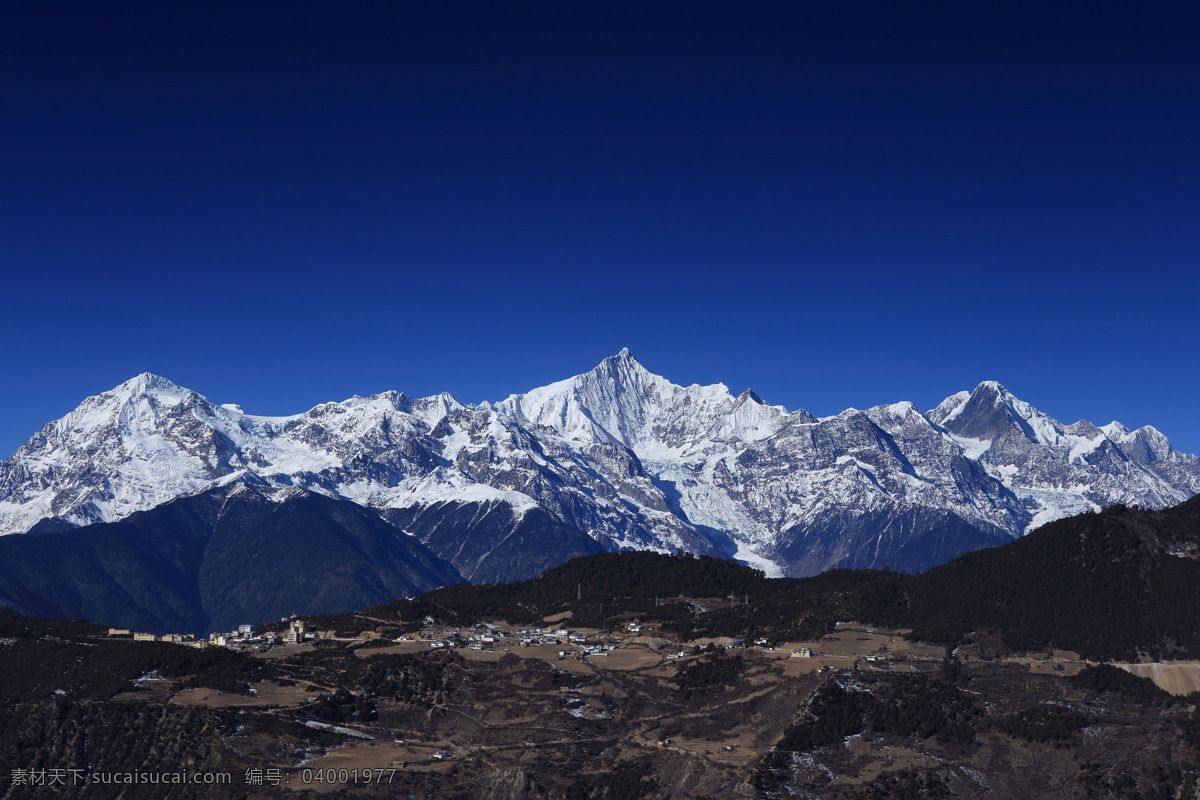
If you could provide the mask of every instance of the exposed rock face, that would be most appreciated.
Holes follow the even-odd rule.
[[[767,404],[750,390],[734,396],[724,385],[681,387],[647,371],[625,350],[588,372],[493,404],[465,405],[446,394],[415,400],[394,392],[322,405],[292,417],[254,417],[147,373],[83,403],[68,416],[49,424],[0,466],[0,532],[44,531],[113,520],[241,477],[254,479],[268,493],[299,487],[366,505],[416,536],[473,581],[512,580],[585,552],[636,548],[733,556],[773,574],[807,575],[836,566],[925,568],[966,550],[1008,540],[1053,519],[1117,503],[1163,508],[1200,492],[1200,459],[1176,452],[1158,430],[1057,422],[990,381],[952,396],[924,415],[907,401],[824,418]]]

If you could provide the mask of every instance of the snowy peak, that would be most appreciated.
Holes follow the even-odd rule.
[[[724,384],[681,386],[646,370],[627,348],[605,359],[591,371],[518,395],[513,395],[498,405],[496,409],[528,424],[548,428],[565,438],[580,442],[623,444],[642,457],[656,457],[706,447],[714,441],[754,442],[774,433],[788,412],[781,406],[770,406],[749,389],[736,398]]]
[[[1050,445],[1057,444],[1062,434],[1061,426],[1049,417],[1016,397],[997,381],[983,381],[964,400],[962,392],[948,398],[930,413],[930,421],[940,425],[955,436],[980,441],[991,441],[1015,430],[1030,441]]]
[[[1147,425],[1132,431],[1116,420],[1097,429],[1103,436],[1119,447],[1131,458],[1140,462],[1151,462],[1169,459],[1175,451],[1166,436],[1152,426]]]
[[[175,396],[186,394],[190,391],[183,388],[166,378],[147,372],[145,372],[121,384],[112,391],[114,394],[130,396],[136,395],[163,394]]]
[[[148,373],[143,373],[101,394],[87,398],[78,407],[44,429],[54,440],[60,442],[72,437],[87,436],[93,432],[111,428],[124,434],[137,436],[158,430],[180,405],[203,400],[198,395],[162,377]],[[209,404],[209,414],[213,407]]]
[[[1106,436],[1116,444],[1132,459],[1141,463],[1148,463],[1168,460],[1175,452],[1167,437],[1152,426],[1145,426],[1131,432],[1115,422],[1103,428]]]
[[[920,416],[924,419],[915,405],[915,404],[909,401],[902,401],[894,403],[881,405],[873,407],[866,412],[874,420],[890,417],[896,420],[902,421],[913,415]]]
[[[496,405],[498,409],[514,418],[551,429],[561,436],[583,442],[618,443],[633,447],[642,437],[664,396],[670,396],[677,387],[665,379],[646,371],[627,347],[616,355],[606,358],[588,372],[513,396]]]
[[[1005,435],[1018,434],[1030,443],[1051,448],[1070,448],[1070,458],[1077,460],[1085,453],[1102,449],[1106,439],[1123,449],[1130,442],[1146,443],[1153,458],[1166,458],[1172,452],[1169,442],[1153,428],[1141,429],[1133,433],[1116,421],[1101,428],[1086,420],[1064,425],[1015,396],[997,381],[983,381],[971,392],[960,392],[949,397],[925,415],[930,422],[943,428],[964,444],[978,443],[985,448]]]
[[[603,359],[594,371],[600,370],[605,367],[612,369],[643,373],[648,375],[650,374],[638,361],[632,352],[629,347],[623,347],[617,354]]]
[[[115,408],[120,406],[147,402],[164,405],[173,405],[195,394],[195,393],[165,378],[147,372],[130,379],[109,390],[88,398],[82,403],[77,411],[86,408]]]
[[[963,406],[971,396],[971,392],[961,391],[946,398],[936,407],[927,412],[925,416],[935,425],[942,425],[944,421],[957,415]]]
[[[1126,436],[1129,432],[1126,426],[1115,420],[1114,420],[1107,425],[1100,426],[1100,430],[1111,440],[1118,443],[1122,437]]]
[[[410,413],[422,420],[432,428],[437,426],[443,419],[467,408],[448,393],[444,392],[437,395],[419,399],[415,401],[409,401],[405,395],[401,394],[393,406],[398,410]]]

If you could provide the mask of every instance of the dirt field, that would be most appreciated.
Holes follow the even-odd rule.
[[[894,631],[864,627],[851,623],[840,623],[837,631],[817,641],[798,641],[788,642],[773,648],[754,648],[765,657],[779,662],[787,676],[795,677],[816,672],[823,668],[844,669],[856,666],[861,669],[892,669],[912,671],[925,671],[940,663],[945,654],[942,648],[910,642],[904,638],[906,631]],[[807,647],[813,654],[809,657],[801,657],[798,652]],[[865,657],[872,654],[880,657],[878,662],[865,661]]]
[[[804,700],[827,677],[816,672],[832,670],[840,682],[853,669],[852,681],[880,693],[905,684],[905,672],[941,672],[946,648],[910,643],[902,632],[844,624],[821,640],[731,649],[742,667],[736,681],[683,692],[675,680],[681,667],[715,658],[709,654],[675,655],[700,643],[631,636],[607,654],[584,656],[581,645],[570,643],[527,646],[507,641],[488,650],[457,649],[453,658],[420,640],[356,651],[359,658],[391,653],[419,653],[447,666],[448,688],[432,709],[381,700],[374,720],[345,726],[377,738],[365,741],[331,727],[299,767],[283,768],[285,786],[329,795],[406,796],[408,789],[435,797],[439,786],[467,787],[514,766],[561,786],[631,764],[654,762],[660,786],[672,785],[674,796],[729,797],[782,734]],[[975,777],[1037,783],[999,758],[1025,757],[1025,744],[1005,733],[984,731],[977,735],[978,749],[956,750],[931,739],[867,731],[788,763],[801,790],[824,787],[831,779],[846,787],[866,786],[888,775],[936,771],[949,761],[961,764],[959,787],[976,788]],[[984,661],[961,655],[965,672],[963,696],[978,697],[989,715],[1000,719],[1031,703],[1038,690],[1068,686],[1060,680],[1088,665],[1073,652],[1026,653],[994,661]],[[312,697],[298,688],[262,685],[256,698],[239,697],[203,690],[180,693],[173,702],[217,706],[297,705]],[[1133,673],[1150,677],[1170,691],[1183,693],[1200,687],[1200,661],[1183,664],[1120,665]],[[1096,715],[1105,732],[1104,749],[1127,732],[1148,730],[1142,718],[1158,712],[1118,707],[1130,718],[1111,723],[1108,716]],[[1090,753],[1098,751],[1084,733],[1062,747]],[[1060,770],[1073,781],[1080,768],[1066,761]],[[1014,790],[1003,796],[1041,796]],[[366,788],[367,775],[382,786]]]
[[[268,650],[263,652],[254,652],[253,655],[258,658],[269,659],[279,659],[286,658],[304,651],[305,645],[286,643],[281,645],[275,645]]]
[[[1200,690],[1200,661],[1181,661],[1177,662],[1127,663],[1114,663],[1113,665],[1132,674],[1150,679],[1160,688],[1173,695],[1182,696]],[[1002,659],[1007,662],[1027,665],[1031,673],[1069,676],[1077,674],[1085,667],[1094,663],[1083,659],[1075,652],[1055,649],[1050,655],[1026,655],[1012,656]]]
[[[1140,677],[1151,678],[1159,687],[1173,695],[1181,696],[1200,690],[1200,661],[1183,662],[1132,664],[1114,664],[1118,667]]]
[[[205,688],[182,690],[171,699],[172,703],[179,705],[201,705],[209,707],[260,706],[274,705],[286,707],[296,706],[309,702],[315,697],[317,693],[307,692],[302,685],[284,687],[269,681],[265,681],[254,685],[256,694],[248,696],[221,692]]]
[[[468,660],[485,661],[497,661],[509,652],[521,658],[529,658],[552,662],[562,670],[583,674],[591,674],[595,668],[623,670],[634,670],[663,665],[663,656],[645,644],[622,646],[601,656],[595,654],[581,658],[583,650],[574,644],[523,646],[513,642],[511,647],[497,646],[490,650],[457,649],[458,653]],[[364,648],[357,651],[358,658],[368,658],[376,654],[393,654],[426,652],[431,650],[428,642],[414,641],[386,647]],[[559,657],[560,652],[568,652],[568,657]]]
[[[594,665],[602,668],[620,670],[634,670],[657,666],[661,664],[663,660],[661,655],[648,647],[640,646],[625,646],[609,652],[603,656],[588,656],[588,661]]]
[[[356,655],[361,658],[368,658],[372,655],[385,653],[390,654],[412,653],[419,652],[426,652],[432,649],[428,641],[413,641],[397,643],[395,646],[361,648],[356,651]]]

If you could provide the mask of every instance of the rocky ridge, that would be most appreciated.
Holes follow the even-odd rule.
[[[723,385],[681,387],[648,371],[625,349],[588,372],[496,403],[462,404],[446,393],[416,400],[394,392],[320,405],[300,415],[267,418],[214,402],[163,378],[146,373],[85,402],[67,416],[48,424],[0,466],[0,533],[53,530],[112,520],[232,481],[248,481],[280,493],[298,487],[372,507],[474,580],[507,580],[520,559],[512,541],[534,550],[569,531],[585,533],[599,550],[641,549],[732,556],[773,574],[804,575],[835,567],[927,568],[970,549],[1005,542],[1052,520],[1118,503],[1158,508],[1200,493],[1200,458],[1176,452],[1158,430],[1079,422],[1064,426],[991,381],[951,396],[926,414],[907,401],[822,418],[768,404],[749,390],[736,396]],[[487,558],[507,541],[505,558]],[[539,522],[517,530],[532,511]]]

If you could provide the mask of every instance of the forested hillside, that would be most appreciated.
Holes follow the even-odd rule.
[[[1200,593],[1200,497],[1160,512],[1117,507],[1052,523],[1011,544],[967,554],[918,576],[881,570],[833,571],[808,579],[768,579],[753,569],[713,558],[645,553],[602,554],[572,560],[529,581],[486,586],[457,585],[437,590],[389,612],[410,619],[429,614],[452,622],[491,616],[517,625],[570,610],[573,624],[604,627],[629,618],[661,621],[666,629],[688,636],[731,636],[810,637],[830,631],[836,621],[852,620],[914,630],[917,638],[954,646],[974,636],[994,635],[1011,650],[1068,649],[1092,659],[1193,658],[1200,654]]]

